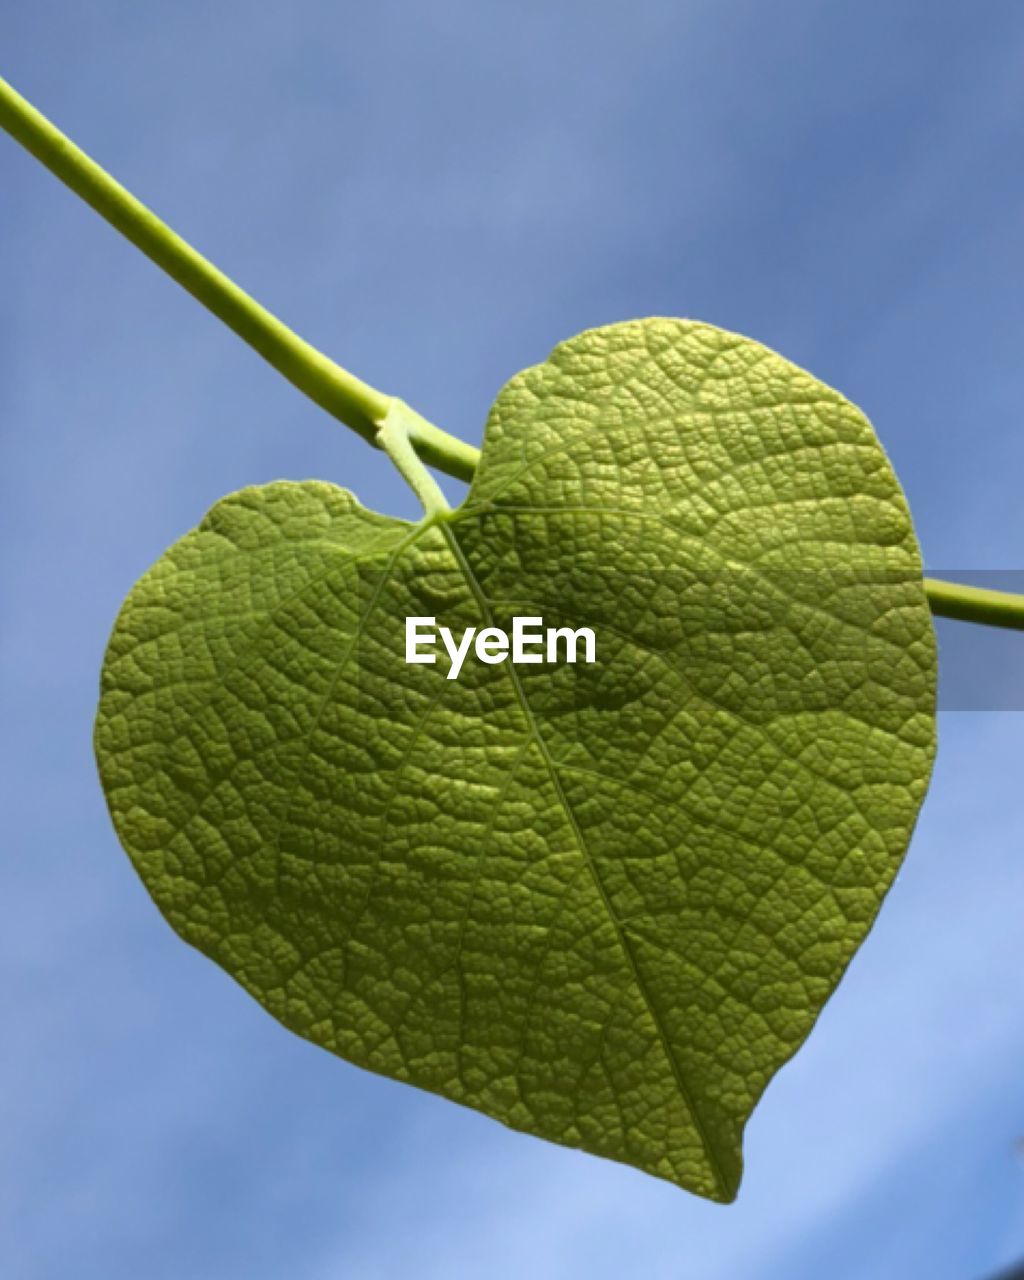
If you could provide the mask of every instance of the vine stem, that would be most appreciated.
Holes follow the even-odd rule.
[[[422,418],[396,397],[382,393],[350,373],[315,348],[256,301],[177,234],[78,147],[10,85],[0,77],[0,126],[100,215],[224,323],[310,399],[376,447],[384,449],[420,498],[428,515],[448,509],[442,493],[423,463],[461,480],[471,481],[480,457],[479,450]],[[924,586],[934,614],[989,625],[1024,630],[1024,597],[926,577]]]
[[[412,442],[419,415],[402,401],[395,398],[392,402],[388,412],[377,433],[377,441],[421,502],[426,518],[450,511],[449,505],[437,482],[424,465]]]
[[[933,614],[949,618],[1024,631],[1024,595],[974,587],[964,584],[926,577],[923,583]]]
[[[239,336],[311,400],[375,445],[393,399],[347,372],[270,313],[178,235],[77,146],[0,77],[0,125],[67,186]],[[463,480],[471,479],[478,451],[418,416],[410,424],[410,440],[423,460]]]

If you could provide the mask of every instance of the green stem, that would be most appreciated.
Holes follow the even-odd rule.
[[[960,620],[1012,629],[1024,630],[1024,595],[979,588],[932,578],[925,578],[924,585],[932,611],[937,615]]]
[[[386,453],[422,503],[425,515],[429,517],[451,510],[436,481],[424,465],[412,442],[413,436],[422,420],[417,413],[402,401],[394,398],[386,415],[377,432],[377,442]]]
[[[480,457],[479,450],[423,419],[397,398],[377,391],[339,366],[271,314],[167,226],[0,78],[0,126],[81,198],[237,334],[305,395],[376,447],[384,448],[421,500],[428,515],[448,509],[440,489],[424,467],[425,463],[463,481],[471,481]],[[973,622],[1024,630],[1024,597],[932,579],[925,579],[925,588],[934,614]]]
[[[377,430],[387,415],[392,399],[353,376],[301,338],[209,262],[82,151],[0,77],[0,126],[81,198],[254,349],[305,395],[373,444],[377,444]],[[477,450],[420,418],[409,436],[425,461],[465,481],[472,476]]]

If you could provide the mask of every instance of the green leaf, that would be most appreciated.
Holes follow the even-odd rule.
[[[323,483],[278,483],[226,497],[133,588],[116,624],[105,661],[95,742],[116,831],[161,911],[182,937],[217,961],[286,1026],[357,1064],[480,1109],[517,1129],[626,1162],[715,1200],[732,1200],[740,1182],[742,1128],[769,1079],[800,1045],[869,928],[900,863],[927,785],[934,746],[935,646],[913,530],[899,486],[867,420],[841,396],[758,344],[701,324],[649,319],[586,332],[505,386],[487,423],[481,463],[464,506],[415,526],[365,511],[349,493]],[[451,629],[509,623],[519,613],[596,631],[596,664],[487,665],[470,657],[454,681],[446,666],[404,663],[404,618],[430,615]]]

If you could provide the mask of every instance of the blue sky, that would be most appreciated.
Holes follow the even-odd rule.
[[[186,1280],[649,1277],[655,1280],[980,1279],[1024,1254],[1024,814],[1019,800],[1024,716],[1009,711],[944,713],[936,778],[904,869],[871,935],[806,1046],[769,1089],[748,1131],[746,1181],[734,1207],[708,1205],[634,1171],[522,1137],[444,1101],[360,1072],[291,1036],[163,924],[114,840],[94,773],[89,742],[100,659],[117,606],[137,576],[223,492],[281,477],[333,479],[378,509],[411,516],[414,502],[381,458],[303,399],[16,148],[0,137],[0,769],[5,791],[0,886],[0,1272],[17,1280]],[[330,0],[180,0],[176,5],[38,0],[0,15],[0,71],[255,295],[355,372],[474,441],[501,382],[580,328],[646,314],[692,315],[759,338],[846,392],[870,414],[902,478],[932,570],[1024,570],[1021,227],[1024,223],[1024,7],[1015,2],[673,0],[351,4]],[[943,627],[943,665],[1008,662]]]

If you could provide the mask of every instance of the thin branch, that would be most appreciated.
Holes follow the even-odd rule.
[[[321,353],[256,301],[177,234],[78,147],[0,77],[0,126],[82,199],[257,352],[310,399],[372,444],[377,444],[377,429],[386,417],[393,397],[374,389]],[[420,418],[410,438],[425,461],[467,481],[471,477],[477,451]]]
[[[375,390],[309,344],[220,271],[131,194],[0,77],[0,126],[82,199],[238,335],[305,395],[376,447],[384,447],[420,497],[429,514],[446,506],[439,489],[422,467],[423,462],[462,481],[472,480],[481,451],[425,420],[396,398]],[[926,578],[925,589],[934,614],[987,625],[1024,630],[1024,596]]]

